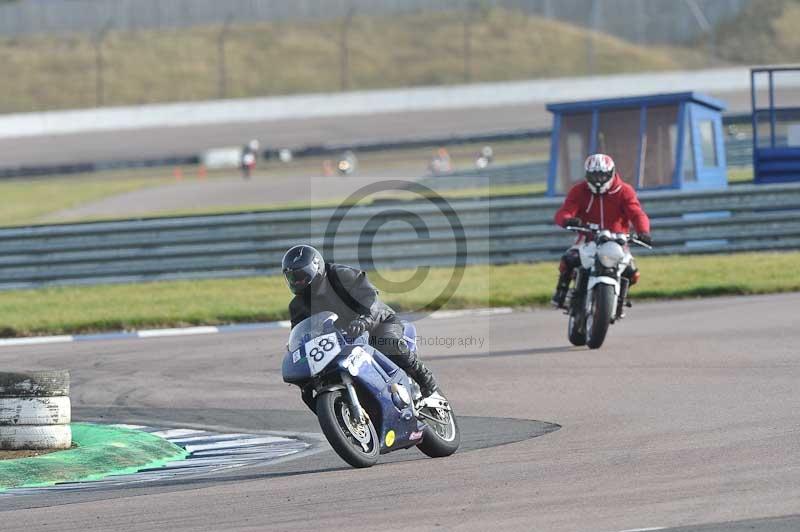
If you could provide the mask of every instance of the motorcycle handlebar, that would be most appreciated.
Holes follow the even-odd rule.
[[[645,243],[641,241],[634,237],[630,237],[630,241],[640,246],[644,247],[648,249],[653,249],[653,246]]]
[[[565,229],[572,231],[595,235],[602,231],[599,229],[595,229],[584,226],[566,226]],[[650,245],[645,243],[639,240],[635,235],[623,233],[627,240],[645,248],[650,249],[654,248]]]
[[[589,234],[593,234],[597,232],[596,230],[593,230],[587,227],[581,226],[566,226],[565,229],[572,231],[588,233]]]

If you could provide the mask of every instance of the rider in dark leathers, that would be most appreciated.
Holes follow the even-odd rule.
[[[369,330],[369,344],[379,350],[410,375],[420,386],[423,396],[429,396],[437,390],[438,386],[432,373],[419,359],[417,353],[411,350],[404,338],[404,325],[393,309],[379,299],[376,287],[370,283],[365,272],[340,264],[326,264],[321,255],[314,247],[300,244],[289,249],[283,257],[282,270],[290,290],[295,294],[289,306],[292,327],[313,314],[326,311],[334,312],[339,316],[336,325],[353,338]]]

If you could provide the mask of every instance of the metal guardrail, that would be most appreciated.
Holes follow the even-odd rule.
[[[264,212],[10,228],[0,229],[0,290],[54,285],[132,282],[166,279],[187,279],[277,274],[284,250],[300,241],[323,247],[325,234],[334,238],[326,250],[336,261],[367,266],[385,267],[452,266],[460,244],[466,243],[466,263],[506,263],[557,259],[574,237],[552,224],[552,216],[561,200],[529,196],[514,197],[452,200],[448,204],[458,216],[455,229],[444,205],[424,199],[399,203],[391,202],[351,208],[345,217],[333,209]],[[665,192],[642,194],[642,200],[653,221],[653,232],[657,247],[653,253],[710,253],[745,250],[800,249],[800,184],[768,186],[738,186],[728,190],[691,193]],[[339,223],[335,236],[329,233],[331,221]]]

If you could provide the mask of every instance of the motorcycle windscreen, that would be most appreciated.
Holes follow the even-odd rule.
[[[337,314],[330,312],[320,312],[305,319],[296,325],[291,331],[288,343],[288,351],[292,352],[302,347],[309,339],[317,337],[331,331],[335,322],[338,318]]]
[[[334,329],[333,323],[339,318],[334,312],[322,312],[311,316],[297,324],[292,330],[287,345],[287,351],[282,364],[282,374],[285,382],[295,384],[301,383],[310,379],[315,371],[321,369],[315,365],[309,363],[307,350],[315,339],[330,335]]]

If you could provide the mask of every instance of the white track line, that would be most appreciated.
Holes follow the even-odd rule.
[[[195,431],[196,436],[186,437],[177,437],[167,438],[174,443],[181,445],[188,443],[206,440],[214,438],[215,439],[224,439],[233,440],[242,437],[246,437],[250,435],[242,433],[230,433],[216,434],[212,432],[200,431]]]
[[[487,316],[512,313],[513,309],[509,307],[497,307],[499,308],[472,309],[445,311],[436,311],[430,315],[430,319],[448,319],[462,317],[483,316]]]
[[[289,440],[283,438],[269,437],[265,437],[261,438],[252,438],[233,440],[229,440],[217,441],[212,443],[192,445],[194,444],[185,445],[185,449],[191,453],[202,451],[228,449],[247,447],[270,443],[275,443],[289,441]]]
[[[47,344],[56,343],[73,342],[73,336],[48,336],[46,337],[40,337],[18,338],[4,339],[0,340],[0,346],[30,345],[39,344]]]
[[[154,435],[167,439],[175,439],[180,437],[199,434],[204,432],[204,431],[193,429],[171,429],[169,430],[165,430],[153,432]]]
[[[177,336],[203,334],[215,334],[219,332],[218,327],[207,326],[205,327],[194,327],[180,328],[166,329],[144,330],[138,331],[137,336],[141,338],[147,338],[171,336]]]

